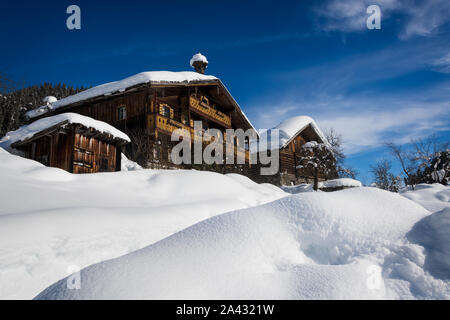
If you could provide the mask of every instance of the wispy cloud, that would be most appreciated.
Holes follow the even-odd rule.
[[[369,5],[375,4],[380,6],[382,13],[382,23],[394,15],[397,17],[397,22],[401,24],[399,36],[402,39],[408,39],[415,36],[428,36],[432,35],[438,31],[440,27],[450,21],[450,1],[446,0],[420,1],[416,0],[329,0],[319,6],[313,8],[314,14],[319,18],[318,25],[319,29],[326,31],[357,32],[363,32],[367,30],[366,25],[366,20],[368,16],[366,10]]]
[[[445,79],[438,82],[432,82],[430,86],[423,84],[417,87],[405,88],[398,87],[399,79],[410,78],[419,71],[430,71],[438,67],[447,69],[450,61],[446,47],[442,47],[441,42],[428,39],[422,43],[416,42],[415,47],[403,43],[377,52],[348,56],[336,61],[331,61],[299,70],[293,70],[272,76],[274,80],[284,84],[284,89],[267,96],[260,97],[251,110],[259,110],[257,114],[251,115],[257,126],[267,128],[275,126],[280,120],[297,115],[308,115],[314,117],[322,128],[334,128],[343,135],[345,149],[348,154],[353,154],[379,147],[384,141],[393,141],[399,143],[406,143],[415,138],[426,136],[434,132],[450,130],[450,119],[447,114],[450,109],[450,81]],[[276,103],[279,114],[272,114]],[[270,113],[260,112],[269,109]]]
[[[412,139],[426,136],[439,131],[450,131],[450,120],[448,116],[448,110],[450,110],[449,91],[446,97],[439,101],[428,101],[433,92],[422,93],[421,101],[417,96],[405,97],[386,96],[380,97],[375,96],[371,99],[358,97],[354,98],[345,98],[339,97],[329,98],[324,101],[306,101],[279,106],[281,110],[290,110],[284,117],[270,119],[263,115],[259,116],[256,120],[259,125],[274,126],[280,119],[305,114],[306,107],[315,106],[314,110],[310,109],[306,114],[312,116],[323,130],[333,128],[343,136],[345,150],[349,155],[379,147],[383,142],[390,141],[397,143],[407,143]]]
[[[446,102],[430,103],[419,103],[412,101],[409,106],[400,107],[393,102],[376,100],[368,103],[372,110],[366,111],[359,111],[364,102],[361,102],[360,107],[355,108],[353,112],[347,111],[341,114],[326,114],[318,115],[318,124],[325,128],[334,128],[343,135],[345,149],[348,154],[352,154],[379,147],[383,142],[390,141],[401,144],[408,143],[413,139],[424,137],[439,131],[446,131],[450,130],[450,122],[447,118],[447,114],[450,107],[450,103]],[[383,110],[382,107],[373,107],[379,105],[383,105],[386,103],[390,105],[390,110]],[[404,105],[405,101],[400,104]]]
[[[435,70],[444,73],[450,73],[450,53],[447,54],[441,58],[435,60],[433,64],[435,66]]]

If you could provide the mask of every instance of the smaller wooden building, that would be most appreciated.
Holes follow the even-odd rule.
[[[11,147],[22,152],[25,157],[39,162],[47,166],[60,168],[72,173],[90,173],[120,171],[121,163],[121,147],[129,142],[129,138],[123,133],[106,123],[73,113],[67,113],[52,117],[41,119],[30,125],[21,127],[16,134],[16,141],[12,143]]]
[[[274,148],[268,152],[275,152],[276,149],[279,153],[279,170],[277,174],[264,176],[258,174],[261,165],[254,166],[251,173],[254,180],[260,183],[265,182],[283,186],[295,185],[305,183],[313,183],[315,176],[314,169],[300,166],[303,156],[301,151],[302,147],[308,142],[315,141],[326,146],[327,151],[331,152],[331,147],[326,138],[313,119],[307,116],[297,116],[284,121],[269,131],[277,130],[279,137],[279,144],[278,148]],[[335,167],[329,169],[330,174],[326,174],[323,170],[319,170],[318,175],[318,180],[321,181],[337,178],[337,172]],[[259,152],[264,152],[270,143],[263,141],[259,141]],[[268,138],[272,133],[268,134],[266,133],[260,138],[263,140]]]

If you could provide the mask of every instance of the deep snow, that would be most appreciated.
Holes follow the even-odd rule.
[[[245,298],[278,299],[450,299],[449,260],[450,213],[448,209],[448,187],[436,185],[418,187],[416,191],[408,191],[400,195],[373,188],[354,188],[331,193],[307,192],[290,195],[271,185],[259,185],[242,176],[183,170],[175,171],[143,170],[124,157],[123,167],[130,171],[84,175],[73,175],[58,169],[45,167],[36,162],[14,156],[0,149],[0,298],[79,299],[120,298],[241,299]],[[66,275],[81,267],[81,290],[68,289]],[[434,210],[432,214],[421,205]]]
[[[71,266],[84,267],[103,260],[114,258],[144,247],[207,218],[225,212],[258,205],[287,195],[278,188],[267,184],[259,185],[242,176],[236,175],[225,175],[209,172],[140,170],[130,162],[123,163],[127,168],[135,171],[81,175],[74,175],[59,169],[46,167],[36,162],[12,155],[0,148],[0,299],[23,299],[32,298],[52,283],[66,276]]]
[[[416,186],[414,190],[409,189],[402,192],[401,193],[403,196],[416,202],[420,204],[424,207],[431,212],[435,212],[441,210],[445,208],[450,208],[450,187],[435,183],[431,185],[427,184],[420,184]]]
[[[450,299],[450,282],[433,277],[428,271],[426,264],[427,255],[422,246],[408,241],[405,235],[419,222],[430,218],[429,212],[419,205],[399,195],[373,188],[355,188],[332,193],[303,193],[286,197],[264,205],[224,214],[208,219],[145,248],[113,260],[106,261],[89,267],[80,272],[81,288],[77,290],[68,289],[67,282],[70,278],[61,280],[38,295],[38,299],[310,299],[402,299],[421,298]]]

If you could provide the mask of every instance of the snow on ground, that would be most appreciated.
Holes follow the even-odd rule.
[[[420,185],[416,190],[397,194],[373,188],[355,188],[334,192],[307,192],[290,195],[271,185],[259,185],[240,175],[182,170],[174,171],[142,170],[125,158],[123,165],[130,171],[84,175],[73,175],[59,169],[45,167],[36,162],[14,156],[0,149],[0,298],[79,299],[119,298],[174,299],[428,299],[450,299],[450,238],[449,187]],[[68,289],[65,277],[77,268],[81,268],[81,290]]]
[[[295,194],[303,192],[314,192],[313,185],[314,184],[305,184],[307,183],[303,184],[288,186],[281,186],[281,189],[286,192],[288,193]],[[318,192],[321,192],[319,189]]]
[[[34,161],[14,156],[0,148],[0,299],[23,299],[32,298],[52,283],[66,276],[67,270],[74,266],[83,267],[137,250],[173,234],[200,221],[221,213],[262,204],[287,195],[278,188],[268,184],[259,185],[242,176],[183,170],[173,171],[142,170],[84,175],[74,175],[59,169],[46,167]]]
[[[80,272],[80,290],[68,289],[67,283],[74,280],[75,275],[57,282],[38,295],[38,299],[315,299],[402,299],[421,298],[450,299],[450,281],[433,277],[427,270],[428,249],[407,239],[406,235],[412,229],[418,242],[424,244],[447,239],[438,223],[426,222],[434,219],[423,207],[397,194],[373,188],[355,188],[331,193],[317,192],[295,194],[264,205],[223,214],[203,221],[145,248],[118,258],[87,267]],[[438,234],[433,240],[426,238],[426,231],[421,230],[421,224],[431,225]]]
[[[322,188],[333,188],[344,187],[348,188],[355,187],[362,187],[362,183],[358,180],[347,178],[340,178],[336,179],[324,181],[320,181],[318,184],[319,189]],[[300,185],[286,186],[282,186],[281,189],[289,193],[294,194],[304,192],[314,192],[313,184],[298,184]]]
[[[450,206],[425,218],[418,222],[408,234],[408,239],[423,246],[427,253],[424,263],[425,268],[433,275],[439,278],[450,280]]]
[[[143,169],[140,165],[135,162],[130,160],[122,153],[121,156],[121,171],[134,171]]]
[[[36,134],[44,130],[65,122],[73,124],[80,124],[88,128],[93,128],[99,132],[111,134],[114,137],[122,139],[129,142],[131,141],[127,135],[114,127],[104,122],[93,119],[89,117],[74,113],[65,113],[40,119],[30,124],[21,126],[18,130],[8,132],[0,141],[0,147],[4,149],[9,149],[11,144],[18,141],[22,141],[32,137]]]
[[[415,187],[415,190],[411,190],[411,188],[400,193],[405,197],[414,201],[420,204],[424,207],[431,212],[441,211],[444,208],[450,208],[450,186],[445,186],[437,183],[435,184],[420,184]]]

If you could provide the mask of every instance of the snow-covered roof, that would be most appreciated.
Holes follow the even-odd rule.
[[[104,122],[74,113],[66,113],[40,119],[30,124],[22,126],[17,130],[8,132],[0,141],[0,147],[6,149],[11,149],[11,144],[31,138],[38,133],[42,131],[62,123],[80,124],[88,128],[92,128],[100,132],[110,134],[114,137],[130,142],[130,138],[124,133],[110,125]]]
[[[259,134],[260,138],[259,141],[252,141],[250,148],[251,152],[260,152],[269,149],[275,150],[276,149],[281,149],[287,146],[295,137],[309,126],[311,125],[312,128],[326,148],[331,149],[331,147],[325,136],[311,117],[305,116],[295,116],[297,117],[289,118],[273,128],[268,130],[261,130]],[[274,130],[278,130],[279,140],[277,145],[275,136],[278,132]],[[272,139],[276,141],[268,141]]]
[[[191,59],[190,62],[190,66],[193,67],[193,63],[197,61],[204,62],[204,63],[208,63],[208,61],[205,56],[200,53],[195,54]]]
[[[196,72],[186,71],[181,72],[159,71],[154,71],[150,72],[143,72],[118,81],[108,83],[97,86],[54,102],[52,102],[51,107],[45,105],[29,111],[25,114],[29,118],[34,118],[53,110],[75,103],[97,97],[110,95],[117,92],[123,92],[129,88],[140,84],[153,83],[187,83],[194,82],[215,81],[219,79],[210,75],[204,75]]]
[[[325,136],[312,118],[308,116],[297,116],[285,120],[272,129],[278,129],[280,137],[280,148],[287,146],[298,134],[311,125],[312,128],[326,146],[330,149],[330,146]]]

